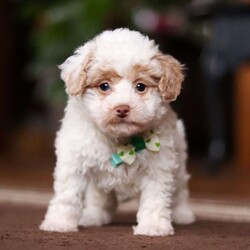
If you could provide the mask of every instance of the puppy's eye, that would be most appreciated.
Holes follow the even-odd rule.
[[[147,86],[145,84],[141,83],[137,83],[135,88],[137,88],[135,89],[139,92],[144,92],[146,90]]]
[[[99,84],[99,89],[104,92],[106,92],[110,90],[110,86],[109,83],[105,82],[103,83],[100,85]]]

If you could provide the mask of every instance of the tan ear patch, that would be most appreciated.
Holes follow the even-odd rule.
[[[176,59],[171,56],[162,54],[163,53],[160,53],[155,56],[155,59],[159,61],[162,68],[163,74],[161,78],[158,86],[162,96],[163,100],[167,102],[170,102],[175,100],[179,94],[181,90],[181,86],[184,79],[183,68],[183,67]]]
[[[67,78],[66,79],[66,92],[70,95],[77,95],[82,93],[86,87],[87,69],[89,64],[91,60],[91,54],[90,54],[86,56],[85,59],[81,65],[77,68],[71,72],[69,74]]]

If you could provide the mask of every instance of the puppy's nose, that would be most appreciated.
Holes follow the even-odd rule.
[[[117,116],[123,118],[127,117],[130,111],[130,107],[127,105],[119,105],[121,106],[117,106],[115,109]]]

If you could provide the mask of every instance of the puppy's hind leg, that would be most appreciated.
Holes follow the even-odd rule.
[[[82,212],[82,215],[80,219],[79,224],[81,226],[87,227],[88,226],[99,226],[110,223],[112,219],[113,214],[115,211],[117,207],[117,201],[116,196],[114,191],[107,193],[103,190],[97,187],[94,183],[90,183],[88,187],[85,199],[85,207]]]
[[[173,198],[172,219],[175,223],[180,224],[190,224],[194,222],[195,221],[195,217],[193,212],[190,206],[189,199],[189,193],[188,186],[189,174],[186,172],[185,165],[182,165],[176,177],[176,181],[177,185],[176,186],[176,190]]]
[[[173,201],[173,206],[172,219],[175,223],[180,224],[189,224],[195,221],[195,217],[193,212],[191,209],[189,202],[189,198],[188,181],[190,177],[186,170],[187,152],[186,154],[187,148],[187,144],[186,146],[184,127],[181,121],[177,121],[177,136],[176,138],[178,147],[177,147],[179,163],[179,168],[177,169],[176,178],[176,189]]]

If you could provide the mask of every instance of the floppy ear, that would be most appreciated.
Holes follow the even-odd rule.
[[[91,44],[90,43],[86,43],[85,45],[79,48],[75,51],[74,55],[70,56],[64,63],[59,66],[59,69],[61,69],[61,79],[65,82],[66,86],[66,92],[70,95],[77,95],[83,93],[84,90],[86,86],[87,70],[88,64],[89,64],[91,60],[92,54]]]
[[[162,75],[158,86],[161,93],[162,97],[165,102],[170,102],[175,100],[179,94],[180,92],[182,83],[184,79],[183,68],[183,67],[176,59],[169,55],[165,55],[161,53],[158,53],[155,58],[159,61],[162,69]]]

